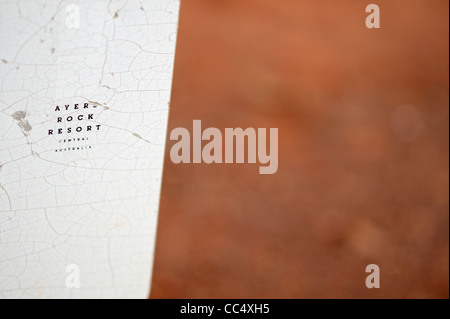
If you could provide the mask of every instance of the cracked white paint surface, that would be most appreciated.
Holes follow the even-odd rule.
[[[161,180],[178,17],[179,0],[0,0],[0,298],[146,298],[149,292]],[[66,267],[73,264],[80,268],[80,289],[66,288]],[[79,8],[79,16],[73,16],[74,8]],[[75,108],[75,103],[83,107],[86,102],[89,108]],[[72,116],[73,120],[67,123],[67,116]],[[58,117],[65,119],[58,124]]]

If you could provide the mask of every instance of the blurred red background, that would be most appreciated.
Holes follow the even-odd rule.
[[[204,128],[279,127],[279,172],[271,176],[258,175],[258,165],[174,165],[169,159],[170,141],[167,148],[152,294],[152,298],[449,298],[449,48],[448,16],[449,4],[447,0],[356,1],[312,0],[190,0],[182,2],[181,15],[169,128],[184,127],[191,130],[193,119],[201,119]],[[375,2],[381,6],[382,27],[379,31],[365,28],[365,6]],[[365,266],[374,263],[381,267],[381,290],[368,290],[365,285]]]

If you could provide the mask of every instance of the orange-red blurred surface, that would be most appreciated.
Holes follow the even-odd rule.
[[[168,141],[152,294],[153,298],[449,298],[449,89],[448,0],[374,0],[382,9],[382,29],[369,31],[365,26],[367,1],[303,0],[186,0],[182,3],[180,27],[169,128],[185,127],[191,130],[193,119],[201,119],[204,127],[216,127],[222,130],[227,127],[279,127],[279,172],[272,176],[258,175],[258,165],[175,165],[169,160],[169,151],[174,142]],[[381,266],[381,290],[368,290],[365,285],[365,266],[372,263]]]

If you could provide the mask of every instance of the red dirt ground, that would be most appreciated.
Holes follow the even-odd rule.
[[[182,3],[180,29],[169,128],[185,127],[191,130],[193,119],[201,119],[204,127],[255,127],[279,127],[279,172],[272,176],[260,176],[256,165],[175,165],[169,160],[170,140],[167,148],[152,294],[155,298],[449,298],[449,38],[447,0],[374,0],[382,9],[382,29],[369,31],[365,26],[367,1],[303,0],[187,0]],[[381,290],[370,290],[365,287],[365,266],[373,262],[381,267]]]

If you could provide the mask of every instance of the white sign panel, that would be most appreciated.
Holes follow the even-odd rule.
[[[160,192],[180,0],[80,0],[76,1],[36,0],[0,0],[0,298],[145,298],[149,293]]]

